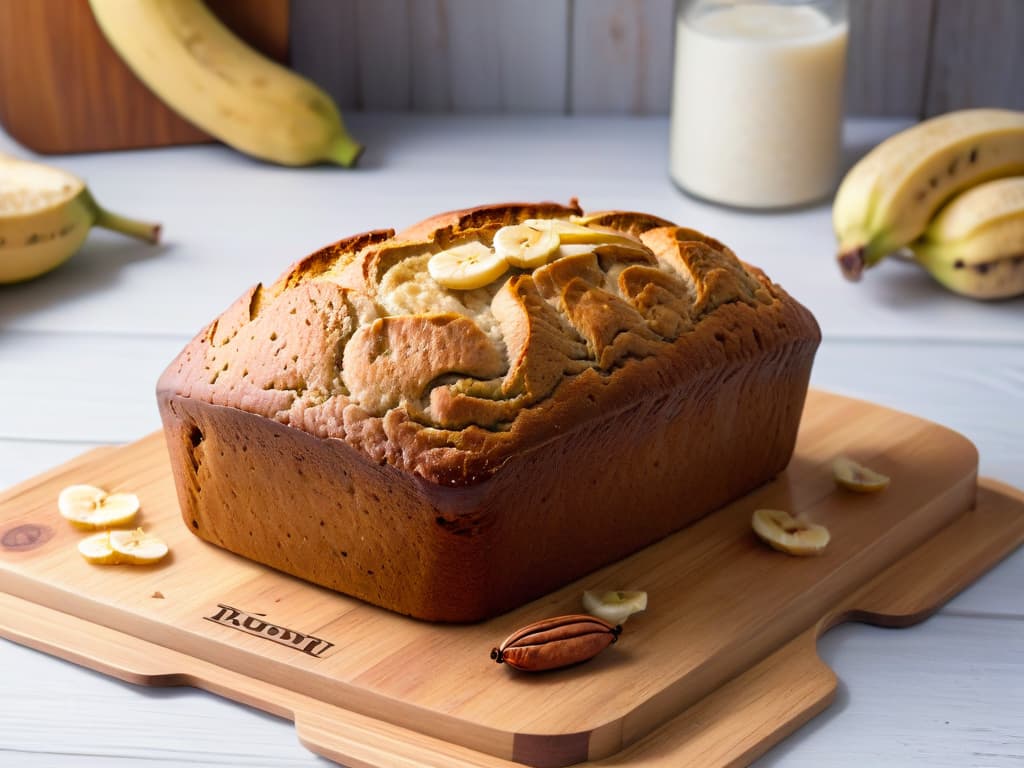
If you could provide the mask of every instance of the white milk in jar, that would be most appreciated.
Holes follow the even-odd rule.
[[[822,199],[834,190],[839,167],[847,29],[845,0],[684,0],[678,8],[671,127],[671,174],[676,183],[695,196],[734,206],[760,208],[794,206]]]

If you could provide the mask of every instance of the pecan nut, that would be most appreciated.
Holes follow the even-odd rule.
[[[513,633],[497,648],[492,649],[490,657],[498,663],[505,663],[518,670],[532,672],[554,669],[576,664],[589,660],[616,641],[621,631],[621,626],[614,626],[596,617],[580,614],[561,616],[542,620],[526,626]]]

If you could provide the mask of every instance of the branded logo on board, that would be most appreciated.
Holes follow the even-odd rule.
[[[228,605],[217,603],[218,611],[212,615],[202,617],[206,620],[264,638],[314,657],[321,658],[334,644],[310,634],[300,632],[265,621],[265,614],[251,614]]]

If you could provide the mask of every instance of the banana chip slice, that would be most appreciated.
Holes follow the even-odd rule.
[[[584,591],[582,600],[585,611],[589,614],[605,620],[613,625],[623,624],[632,614],[646,610],[648,599],[647,591],[638,591],[616,590],[604,592]]]
[[[829,530],[823,526],[812,523],[801,517],[795,517],[782,510],[758,509],[753,513],[752,526],[757,536],[775,549],[792,555],[801,556],[818,555],[824,551],[830,540]]]
[[[560,245],[559,236],[548,226],[524,223],[502,227],[494,236],[493,244],[496,253],[502,256],[513,266],[530,269],[543,266],[558,249]]]
[[[86,538],[79,542],[78,551],[87,562],[98,565],[114,565],[123,564],[144,565],[154,563],[162,559],[169,551],[168,547],[161,539],[138,528],[133,531],[121,530],[100,532]]]
[[[80,541],[78,545],[79,552],[87,562],[99,565],[112,565],[120,562],[118,556],[110,546],[110,533],[105,531],[88,537]]]
[[[155,535],[145,533],[143,529],[139,528],[132,531],[121,530],[109,532],[109,541],[111,549],[116,553],[120,562],[132,564],[150,564],[161,560],[169,551],[168,547],[165,542]]]
[[[600,244],[619,243],[633,245],[639,245],[638,241],[624,234],[588,227],[578,223],[557,219],[528,219],[523,222],[524,226],[549,229],[557,235],[561,244]]]
[[[457,290],[470,290],[483,287],[494,281],[504,273],[508,267],[507,259],[482,243],[470,242],[434,254],[428,262],[428,272],[435,281],[444,287]]]
[[[91,485],[80,484],[70,486],[62,490],[58,498],[58,507],[60,514],[74,526],[83,530],[94,530],[131,524],[140,507],[139,499],[135,494],[127,493],[108,494],[105,490]]]
[[[878,492],[886,488],[890,482],[889,477],[874,471],[846,457],[841,456],[835,459],[832,466],[834,479],[839,486],[855,492],[864,493]]]

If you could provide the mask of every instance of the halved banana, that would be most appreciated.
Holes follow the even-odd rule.
[[[90,563],[100,565],[112,565],[121,562],[118,555],[110,546],[110,532],[105,531],[85,538],[79,542],[78,549],[83,558]]]
[[[91,485],[79,484],[64,488],[58,496],[58,508],[61,515],[76,527],[83,530],[92,530],[130,524],[133,520],[140,507],[139,499],[135,494],[127,493],[108,494],[105,490]]]
[[[889,477],[868,468],[846,457],[842,456],[835,459],[832,466],[834,479],[839,486],[855,492],[868,493],[880,491],[886,488],[890,482]]]
[[[794,517],[784,510],[758,509],[753,513],[752,526],[756,535],[775,549],[793,555],[802,556],[822,554],[829,542],[830,538],[829,531],[823,526],[812,523],[801,517]]]
[[[643,591],[614,590],[605,592],[585,591],[582,600],[585,611],[589,614],[603,619],[614,625],[623,624],[634,613],[646,610],[648,598],[647,593]]]
[[[447,288],[459,290],[470,290],[482,287],[494,281],[504,273],[508,266],[506,258],[482,243],[471,242],[444,250],[432,256],[427,265],[430,276],[439,284]]]
[[[496,253],[505,257],[508,263],[516,267],[530,269],[543,266],[558,249],[560,245],[560,239],[557,233],[542,220],[533,220],[534,224],[528,223],[505,226],[498,230],[493,239],[493,245]]]
[[[169,550],[165,542],[155,535],[145,533],[140,527],[132,531],[120,530],[109,532],[109,540],[111,549],[115,552],[121,562],[132,564],[152,564],[165,557]]]

